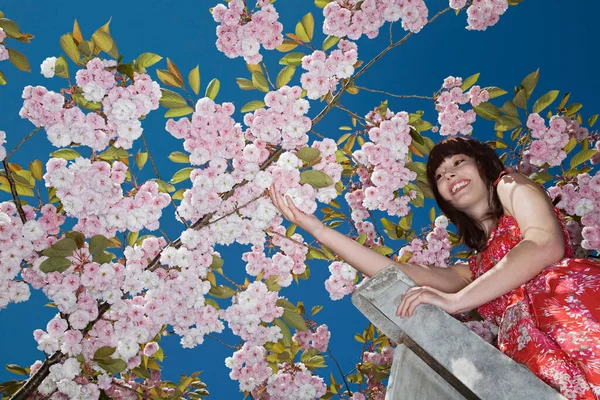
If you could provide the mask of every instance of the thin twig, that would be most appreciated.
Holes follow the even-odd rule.
[[[11,170],[6,157],[3,162],[7,179],[9,182],[10,187],[12,196],[18,211],[20,217],[23,224],[25,224],[27,220],[23,209],[21,203],[20,199],[16,190],[16,185],[12,176]]]
[[[352,393],[352,392],[347,381],[345,376],[341,368],[341,367],[336,359],[333,355],[330,348],[328,348],[328,353],[333,361],[334,361],[341,375],[347,390],[349,397]]]
[[[227,347],[235,350],[239,350],[239,348],[235,346],[231,345],[230,345],[226,343],[220,339],[211,335],[207,334],[205,336],[211,339],[216,341],[221,344]]]
[[[414,33],[410,32],[403,37],[403,38],[387,47],[374,58],[362,67],[359,71],[346,81],[342,87],[327,106],[313,119],[313,126],[320,122],[321,119],[338,103],[341,96],[349,87],[354,86],[354,81],[363,74],[369,68],[391,50],[407,41]],[[449,7],[439,12],[423,26],[427,26],[438,18],[443,14],[450,10]]]
[[[336,103],[336,108],[338,108],[347,113],[351,116],[353,117],[364,127],[367,125],[360,120],[363,120],[370,124],[375,125],[376,124],[372,121],[364,117],[362,117],[343,106],[339,101],[337,105]]]
[[[413,95],[400,95],[380,90],[366,88],[366,87],[359,86],[355,85],[355,87],[361,90],[378,93],[381,93],[391,97],[393,97],[405,99],[422,99],[431,100],[431,101],[435,100],[434,98],[429,96]]]
[[[151,162],[152,167],[155,173],[155,174],[159,180],[163,180],[162,179],[155,164],[152,156],[149,150],[144,134],[142,132],[141,136],[143,143],[149,158]],[[175,210],[175,212],[180,221],[184,223],[185,227],[189,229],[190,227],[186,220],[179,215],[177,208],[177,206],[171,196],[169,196],[171,204],[172,204]]]
[[[24,138],[20,141],[18,145],[7,154],[5,158],[6,159],[9,157],[16,151],[28,140],[36,133],[40,130],[41,130],[41,127],[37,127],[36,129],[31,132]]]
[[[275,89],[277,89],[277,88],[272,82],[268,73],[268,70],[264,61],[261,63],[265,71],[265,75],[269,84]]]

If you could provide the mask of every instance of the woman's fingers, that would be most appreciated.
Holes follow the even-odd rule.
[[[416,287],[408,290],[403,296],[400,304],[397,311],[397,315],[403,318],[412,316],[417,306],[423,302],[423,296],[425,292],[425,288],[421,287]]]
[[[297,208],[294,202],[291,198],[291,197],[286,195],[285,198],[285,202],[290,210],[295,220],[298,220],[301,215],[302,212]]]
[[[273,185],[269,191],[271,199],[274,205],[278,208],[285,218],[294,223],[297,219],[297,216],[293,208],[288,205],[290,204],[294,205],[292,200],[286,201],[283,197],[277,190]]]

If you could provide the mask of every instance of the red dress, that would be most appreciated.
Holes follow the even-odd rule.
[[[562,215],[556,209],[562,228],[566,247],[565,258],[549,266],[533,279],[513,291],[479,307],[478,313],[499,326],[498,343],[499,349],[514,360],[525,365],[541,379],[570,399],[600,399],[600,262],[589,259],[573,258],[573,251],[568,243],[568,235]],[[484,251],[468,259],[473,281],[490,269],[523,239],[515,218],[508,216],[501,216],[495,229],[491,233]]]

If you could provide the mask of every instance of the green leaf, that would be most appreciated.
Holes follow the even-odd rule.
[[[41,181],[43,178],[43,166],[40,160],[37,159],[29,163],[29,169],[31,172],[31,174],[36,180]]]
[[[293,236],[297,227],[297,225],[295,224],[290,224],[286,230],[286,237],[290,238],[291,237]]]
[[[191,167],[187,167],[180,170],[175,173],[171,179],[169,183],[174,184],[181,182],[185,180],[189,179],[191,172],[195,169]]]
[[[151,179],[151,181],[154,181],[158,184],[158,188],[159,192],[166,193],[171,193],[175,191],[176,189],[174,186],[162,180],[158,179]]]
[[[313,15],[310,12],[304,16],[301,21],[301,26],[303,27],[304,31],[307,35],[308,39],[308,41],[312,41],[313,36],[314,32],[315,23]]]
[[[26,369],[15,364],[7,364],[6,367],[7,370],[12,373],[25,376],[29,375]]]
[[[322,355],[314,348],[310,348],[302,353],[300,360],[308,369],[322,368],[325,367],[324,359]]]
[[[412,224],[413,217],[413,213],[412,212],[408,214],[399,221],[399,225],[401,229],[405,230],[405,231],[410,229]]]
[[[478,115],[487,120],[494,120],[501,116],[501,111],[498,107],[493,104],[489,102],[483,102],[477,106],[473,107],[474,110]]]
[[[333,183],[332,179],[326,174],[324,172],[317,170],[307,170],[300,173],[300,184],[307,184],[311,185],[315,189],[323,188],[331,186]]]
[[[296,307],[284,299],[278,299],[276,304],[284,308],[282,319],[289,325],[297,330],[303,331],[307,331],[308,327],[306,323],[298,311]]]
[[[589,118],[588,121],[588,125],[590,128],[594,125],[598,118],[599,114],[595,114]]]
[[[129,232],[127,239],[127,244],[130,246],[134,246],[139,236],[139,232]]]
[[[74,93],[72,96],[73,100],[79,105],[84,108],[94,111],[100,110],[102,108],[102,104],[103,103],[90,101],[86,99],[85,98],[82,94],[78,93]]]
[[[218,285],[216,286],[212,286],[209,291],[209,294],[213,296],[214,297],[223,299],[232,297],[236,294],[235,290],[227,286],[223,285]]]
[[[282,320],[278,318],[273,320],[273,325],[279,327],[283,336],[282,341],[284,345],[285,346],[287,347],[293,344],[292,336],[290,330],[283,320]]]
[[[138,152],[135,157],[135,162],[139,170],[140,169],[141,171],[145,165],[148,159],[148,153],[146,152]]]
[[[182,96],[177,93],[170,90],[161,88],[162,98],[158,101],[161,105],[167,108],[177,108],[187,106],[187,102]]]
[[[281,52],[287,52],[292,50],[296,48],[298,45],[294,40],[285,39],[282,43],[282,44],[276,47],[277,50]]]
[[[534,113],[539,113],[542,111],[552,103],[557,97],[560,91],[556,90],[552,90],[542,96],[534,103],[532,111]]]
[[[310,39],[308,34],[300,21],[296,24],[295,31],[295,35],[300,41],[305,42],[310,42]]]
[[[328,50],[329,49],[338,43],[340,39],[339,37],[329,35],[323,42],[322,49],[324,51]]]
[[[78,49],[77,45],[71,33],[63,34],[60,39],[60,43],[61,47],[68,57],[77,64],[79,64],[80,57],[80,53]]]
[[[69,268],[73,264],[69,260],[63,257],[50,257],[44,261],[40,265],[40,270],[45,273],[58,272],[63,272]]]
[[[104,160],[110,161],[113,160],[124,158],[128,158],[129,157],[129,153],[125,149],[121,148],[117,148],[113,146],[111,146],[104,152],[99,154],[98,157]]]
[[[48,257],[65,257],[72,256],[74,251],[78,249],[78,246],[76,242],[73,238],[66,237],[56,242],[50,247],[42,251],[42,254]]]
[[[123,372],[127,367],[127,364],[121,359],[114,359],[108,358],[110,359],[104,359],[100,362],[98,362],[98,366],[99,366],[106,371],[110,373],[115,374]]]
[[[300,159],[306,163],[310,163],[314,161],[318,158],[319,158],[321,154],[319,149],[308,147],[303,147],[297,151],[296,156]]]
[[[529,177],[529,178],[541,184],[543,184],[555,178],[553,176],[547,172],[543,172],[539,171],[532,173]]]
[[[488,92],[489,96],[490,99],[498,97],[503,95],[507,93],[506,91],[500,88],[496,87],[487,87],[483,89],[486,90]]]
[[[578,153],[574,156],[573,157],[570,162],[570,168],[574,168],[583,163],[587,161],[597,153],[597,150],[593,149],[589,149],[587,150],[583,150]]]
[[[185,192],[188,189],[182,188],[181,188],[171,195],[171,198],[174,200],[183,200]]]
[[[425,143],[423,136],[417,131],[415,129],[411,129],[410,132],[410,134],[414,144],[424,145]]]
[[[236,81],[240,89],[245,90],[252,90],[256,89],[253,84],[252,81],[244,78],[236,78]]]
[[[295,52],[287,54],[279,61],[279,64],[284,65],[297,66],[301,64],[302,63],[302,59],[305,55],[304,53],[298,52]]]
[[[1,70],[0,72],[0,85],[6,85],[7,81],[3,72]]]
[[[521,123],[519,119],[514,117],[507,116],[497,117],[496,122],[494,129],[497,131],[506,131],[517,127],[521,125]]]
[[[384,255],[388,255],[392,253],[393,253],[393,249],[390,248],[386,246],[380,245],[375,245],[377,246],[373,246],[372,249],[373,250],[378,253]]]
[[[430,130],[432,128],[432,124],[430,122],[420,119],[415,122],[412,125],[419,133],[422,132]]]
[[[525,89],[519,89],[515,95],[513,99],[513,101],[514,105],[520,108],[525,109],[527,108],[527,101],[528,97]]]
[[[164,116],[166,118],[173,118],[185,116],[193,113],[194,111],[195,110],[191,107],[186,105],[187,106],[171,108],[167,111]]]
[[[2,28],[8,37],[19,40],[25,36],[20,30],[17,24],[13,21],[4,17],[3,13],[0,10],[0,28]]]
[[[55,65],[55,74],[60,77],[67,79],[69,78],[68,64],[66,58],[65,60],[64,56],[61,56],[57,58]]]
[[[268,83],[264,75],[261,71],[256,71],[252,73],[252,82],[254,86],[255,87],[259,90],[265,92],[269,92],[269,88]]]
[[[520,117],[517,109],[512,101],[506,101],[500,109],[500,111],[510,116],[516,117]]]
[[[135,78],[135,74],[136,70],[134,68],[133,63],[129,63],[125,64],[119,64],[117,67],[117,71],[124,75],[128,77],[133,81]]]
[[[315,5],[319,8],[323,8],[333,0],[315,0]]]
[[[313,316],[315,315],[322,310],[323,306],[319,305],[315,306],[311,309],[311,315]]]
[[[78,249],[82,248],[85,242],[85,237],[82,233],[75,231],[68,231],[65,235],[66,237],[71,239],[74,240]]]
[[[266,105],[264,101],[258,100],[252,100],[244,105],[241,109],[240,111],[243,113],[252,112],[258,109],[266,107]]]
[[[580,103],[573,103],[567,107],[565,115],[568,117],[572,117],[584,106]]]
[[[113,260],[112,259],[116,257],[116,255],[112,253],[103,251],[103,252],[94,255],[92,259],[95,262],[99,264],[109,263]]]
[[[96,235],[91,238],[89,248],[89,252],[92,254],[96,254],[104,251],[108,245],[109,243],[108,239],[104,236],[100,235]]]
[[[98,349],[94,354],[93,359],[98,360],[110,357],[111,355],[115,353],[116,349],[116,348],[111,347],[107,346],[103,346]]]
[[[192,69],[188,75],[188,82],[193,91],[196,95],[198,95],[200,90],[200,78],[199,65],[198,65],[193,69]]]
[[[173,152],[167,157],[172,161],[178,163],[189,163],[189,156],[186,154],[182,152]]]
[[[569,140],[569,141],[565,146],[563,150],[567,153],[567,154],[571,152],[576,145],[577,144],[577,140],[575,137],[571,137]]]
[[[120,56],[116,44],[110,34],[100,29],[92,34],[92,41],[103,51],[112,57],[116,59]]]
[[[135,61],[135,65],[144,69],[153,65],[162,60],[162,57],[156,54],[147,52],[140,55],[139,55]]]
[[[525,89],[526,99],[528,99],[536,86],[539,78],[539,69],[526,76],[522,81],[520,86]]]
[[[220,89],[220,82],[218,79],[214,78],[210,82],[206,90],[205,96],[213,100],[215,99]]]
[[[279,73],[276,79],[276,83],[278,89],[288,84],[291,80],[294,75],[296,69],[294,66],[290,66],[288,65],[283,68]]]
[[[480,73],[476,73],[476,74],[470,76],[464,80],[460,87],[463,92],[468,89],[476,83],[480,75]]]
[[[405,162],[405,167],[421,175],[425,175],[426,171],[426,167],[425,163],[421,162],[407,162],[406,164]]]

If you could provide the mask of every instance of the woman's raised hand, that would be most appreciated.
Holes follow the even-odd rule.
[[[273,185],[268,192],[273,203],[280,211],[286,219],[295,224],[309,233],[313,236],[316,236],[320,230],[321,230],[326,226],[314,215],[309,215],[298,209],[292,199],[288,196],[283,197]]]

